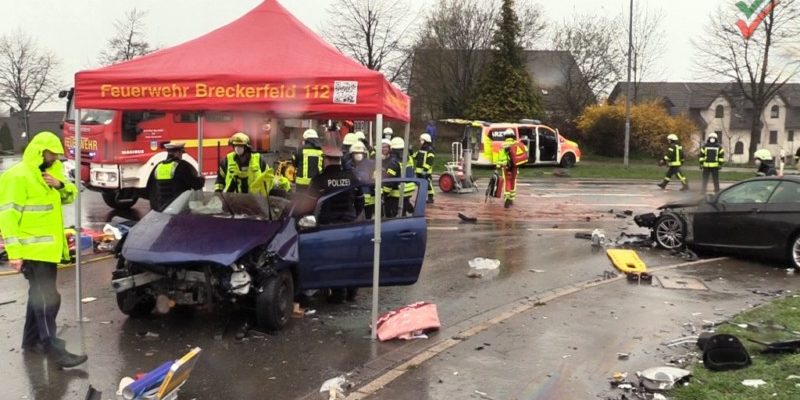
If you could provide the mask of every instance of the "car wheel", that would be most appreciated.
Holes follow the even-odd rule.
[[[116,298],[119,310],[124,314],[134,318],[143,317],[150,315],[156,304],[156,298],[153,296],[143,292],[141,289],[132,289],[116,294]]]
[[[800,269],[800,233],[794,237],[790,243],[789,252],[789,260],[792,267],[796,269]]]
[[[262,287],[262,291],[257,295],[256,304],[256,317],[258,325],[263,328],[272,331],[280,330],[288,324],[293,310],[294,289],[292,276],[288,271],[284,270],[274,276],[268,278]]]
[[[576,163],[576,158],[574,154],[570,153],[565,153],[562,157],[560,165],[563,168],[569,168],[573,167]]]
[[[455,183],[454,178],[450,173],[445,173],[440,176],[438,183],[439,187],[443,192],[447,193],[453,190]]]
[[[654,237],[658,245],[666,249],[671,250],[681,248],[685,245],[685,231],[683,221],[677,216],[673,214],[667,214],[660,217],[656,222],[654,230]]]

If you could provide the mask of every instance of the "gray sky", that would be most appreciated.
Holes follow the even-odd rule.
[[[234,20],[258,4],[261,0],[68,0],[0,0],[0,9],[6,11],[0,15],[0,34],[12,34],[21,29],[35,38],[40,46],[51,50],[62,60],[59,77],[69,87],[76,71],[98,67],[97,56],[114,31],[113,23],[132,7],[149,12],[146,18],[149,42],[160,47],[169,47],[199,36]],[[634,0],[640,4],[665,9],[666,51],[661,60],[665,67],[662,79],[670,81],[691,80],[699,78],[693,68],[694,50],[689,39],[701,35],[710,15],[720,4],[728,3],[734,8],[735,0],[673,0],[667,3],[662,0]],[[573,0],[543,1],[539,0],[549,24],[560,23],[578,13],[602,14],[626,19],[628,0]],[[335,0],[278,0],[297,18],[316,31],[326,17],[326,8]],[[409,10],[416,10],[436,4],[434,0],[397,0],[409,2]],[[59,109],[61,104],[57,103],[41,109]]]

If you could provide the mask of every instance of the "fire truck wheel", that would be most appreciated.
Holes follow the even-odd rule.
[[[138,195],[133,189],[125,189],[117,191],[106,191],[102,192],[102,197],[105,203],[110,207],[119,210],[127,210],[133,207],[138,200]]]
[[[441,190],[446,193],[452,191],[455,185],[454,177],[448,173],[443,173],[440,177],[438,183]]]

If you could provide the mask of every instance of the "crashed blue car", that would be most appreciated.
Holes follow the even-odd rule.
[[[254,310],[258,325],[269,330],[279,330],[287,324],[291,316],[295,294],[309,289],[350,289],[372,286],[374,221],[365,219],[362,212],[354,222],[319,225],[319,211],[324,203],[343,191],[356,188],[345,188],[319,199],[310,213],[299,214],[294,203],[280,197],[230,193],[185,192],[161,212],[151,211],[129,231],[118,248],[118,263],[111,282],[119,308],[124,314],[134,317],[150,314],[161,297],[168,305],[212,305],[216,303],[234,303]],[[427,236],[425,216],[426,182],[414,179],[418,189],[412,198],[416,210],[405,216],[382,220],[381,238],[380,286],[411,285],[417,281],[424,258]]]

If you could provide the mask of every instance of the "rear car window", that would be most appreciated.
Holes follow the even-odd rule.
[[[792,182],[782,182],[776,189],[770,198],[768,203],[800,203],[800,184]]]

